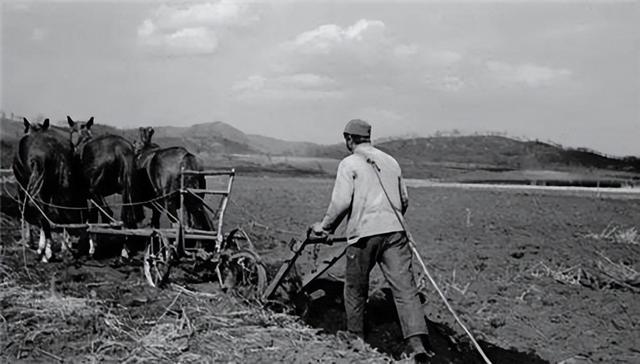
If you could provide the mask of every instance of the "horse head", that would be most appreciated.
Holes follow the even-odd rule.
[[[24,118],[23,117],[24,129],[24,134],[28,134],[33,132],[46,131],[49,127],[50,120],[48,118],[43,121],[43,123],[39,124],[33,124],[28,121],[28,119]]]
[[[154,133],[154,129],[151,127],[139,127],[139,140],[134,141],[134,145],[135,153],[139,154],[146,150],[152,149],[159,148],[159,145],[151,141],[152,137]]]
[[[70,116],[67,116],[67,119],[69,127],[69,132],[70,140],[71,144],[76,151],[80,145],[92,139],[92,135],[91,128],[93,124],[94,118],[92,117],[86,122],[83,123],[74,121]]]

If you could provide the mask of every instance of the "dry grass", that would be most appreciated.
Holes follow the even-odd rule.
[[[57,341],[72,341],[78,335],[76,325],[88,325],[101,316],[102,310],[89,300],[80,298],[60,296],[56,293],[20,287],[6,279],[0,289],[0,305],[3,309],[2,318],[4,322],[3,335],[3,342],[7,343],[4,355],[8,354],[17,359],[21,359],[26,352],[37,351],[53,360],[59,356],[50,353],[44,349],[49,343]],[[79,341],[77,345],[83,345]],[[86,343],[85,348],[90,344]],[[83,348],[78,348],[81,352]]]
[[[606,241],[614,243],[636,245],[640,245],[640,234],[639,230],[635,227],[625,228],[615,225],[609,224],[602,232],[598,233],[591,233],[586,235],[587,237],[592,238],[597,240]]]
[[[550,277],[561,283],[572,285],[581,285],[581,279],[584,275],[584,270],[579,265],[568,267],[558,266],[560,267],[550,267],[542,262],[540,262],[530,268],[530,273],[532,276],[537,278],[542,277]]]
[[[221,292],[210,293],[198,292],[176,285],[158,294],[156,306],[125,307],[118,305],[106,305],[103,300],[65,296],[51,288],[43,290],[43,286],[19,287],[14,280],[6,278],[0,286],[0,305],[3,309],[0,319],[0,340],[6,349],[0,356],[0,361],[28,360],[98,362],[150,363],[257,362],[308,362],[316,360],[332,362],[388,362],[392,360],[363,343],[356,349],[333,335],[326,335],[301,323],[297,317],[268,311],[257,305]]]
[[[155,322],[149,322],[147,326],[125,320],[120,316],[108,313],[103,319],[110,336],[108,340],[103,340],[91,356],[91,360],[103,360],[112,348],[126,348],[127,356],[118,358],[124,363],[161,362],[306,362],[322,358],[331,362],[345,360],[351,362],[389,362],[388,358],[368,347],[356,354],[344,343],[331,336],[319,334],[318,330],[305,326],[292,316],[273,313],[256,306],[242,305],[235,298],[222,294],[196,292],[173,284],[171,288],[176,293],[175,297]]]
[[[596,265],[602,276],[603,280],[611,286],[617,286],[626,288],[636,292],[640,292],[640,273],[638,272],[630,266],[621,262],[615,262],[601,252],[596,252],[602,259],[596,260]]]
[[[619,288],[628,289],[634,292],[640,292],[640,273],[630,266],[621,262],[615,262],[606,256],[601,252],[596,252],[601,259],[594,260],[589,267],[583,268],[581,264],[569,267],[558,267],[552,268],[541,262],[538,263],[529,269],[529,273],[535,278],[546,277],[550,277],[561,283],[576,286],[580,285],[596,289],[601,289],[605,288],[614,289]]]

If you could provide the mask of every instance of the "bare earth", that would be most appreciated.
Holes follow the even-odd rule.
[[[640,235],[640,205],[637,200],[604,199],[510,191],[464,190],[439,186],[410,189],[411,205],[407,218],[424,260],[458,313],[487,350],[493,362],[557,362],[572,358],[576,362],[640,363],[640,305],[633,303],[640,293]],[[309,305],[303,319],[262,309],[253,304],[220,292],[215,283],[188,283],[177,269],[173,287],[162,291],[146,287],[137,261],[122,267],[110,267],[113,257],[74,265],[70,260],[43,265],[36,262],[34,254],[12,243],[17,229],[16,222],[3,214],[0,272],[0,362],[51,362],[61,358],[68,361],[187,362],[380,362],[399,358],[398,330],[390,300],[384,297],[384,281],[376,268],[373,275],[369,342],[384,354],[364,344],[346,342],[329,333],[343,328],[339,281],[344,267],[339,264],[314,288],[322,288],[326,296]],[[286,243],[293,237],[300,238],[308,225],[322,217],[330,196],[333,181],[324,179],[288,178],[240,178],[235,185],[225,231],[240,224],[248,230],[272,270],[290,255]],[[426,310],[437,355],[433,362],[478,362],[462,332],[428,283],[424,283]],[[309,248],[297,267],[304,273],[315,263],[339,250],[340,246],[316,250]]]
[[[556,362],[571,358],[603,362],[640,363],[640,306],[633,303],[638,299],[640,278],[640,238],[636,229],[640,228],[640,205],[637,200],[600,199],[592,197],[544,195],[535,192],[468,190],[439,187],[435,188],[410,188],[411,205],[407,214],[410,228],[424,260],[456,310],[479,338],[503,348],[513,348],[521,352],[533,352],[546,361]],[[264,225],[302,232],[308,224],[321,218],[328,202],[332,186],[331,180],[250,179],[241,181],[234,193],[235,203],[254,216],[236,216],[232,223],[259,219]],[[427,287],[427,311],[430,319],[461,332],[433,289]],[[331,273],[340,277],[343,268],[338,265]],[[375,272],[378,281],[382,281],[379,272]]]

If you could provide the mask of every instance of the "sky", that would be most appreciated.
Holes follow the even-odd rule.
[[[372,123],[374,138],[431,135],[437,131],[498,132],[511,136],[553,141],[571,147],[584,147],[619,156],[640,154],[640,2],[634,1],[328,1],[240,1],[174,2],[10,1],[2,2],[0,109],[33,118],[44,116],[61,121],[68,115],[83,121],[94,115],[96,122],[120,127],[157,126],[182,126],[222,120],[247,133],[328,144],[340,142],[345,122],[356,117]]]

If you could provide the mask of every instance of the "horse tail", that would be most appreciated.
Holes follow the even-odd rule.
[[[208,230],[213,231],[213,224],[203,205],[204,194],[198,194],[197,197],[189,193],[186,193],[184,202],[186,209],[193,219],[194,227],[198,229]],[[181,170],[194,170],[201,171],[202,167],[194,154],[186,153],[180,164]],[[185,187],[204,189],[206,188],[206,181],[205,176],[199,175],[189,175],[185,177]]]
[[[142,207],[137,205],[133,205],[134,201],[133,194],[133,184],[134,162],[133,157],[128,154],[124,154],[121,156],[120,171],[120,180],[122,187],[122,201],[123,205],[121,211],[121,218],[126,227],[133,228],[137,227],[137,223],[143,219]]]

